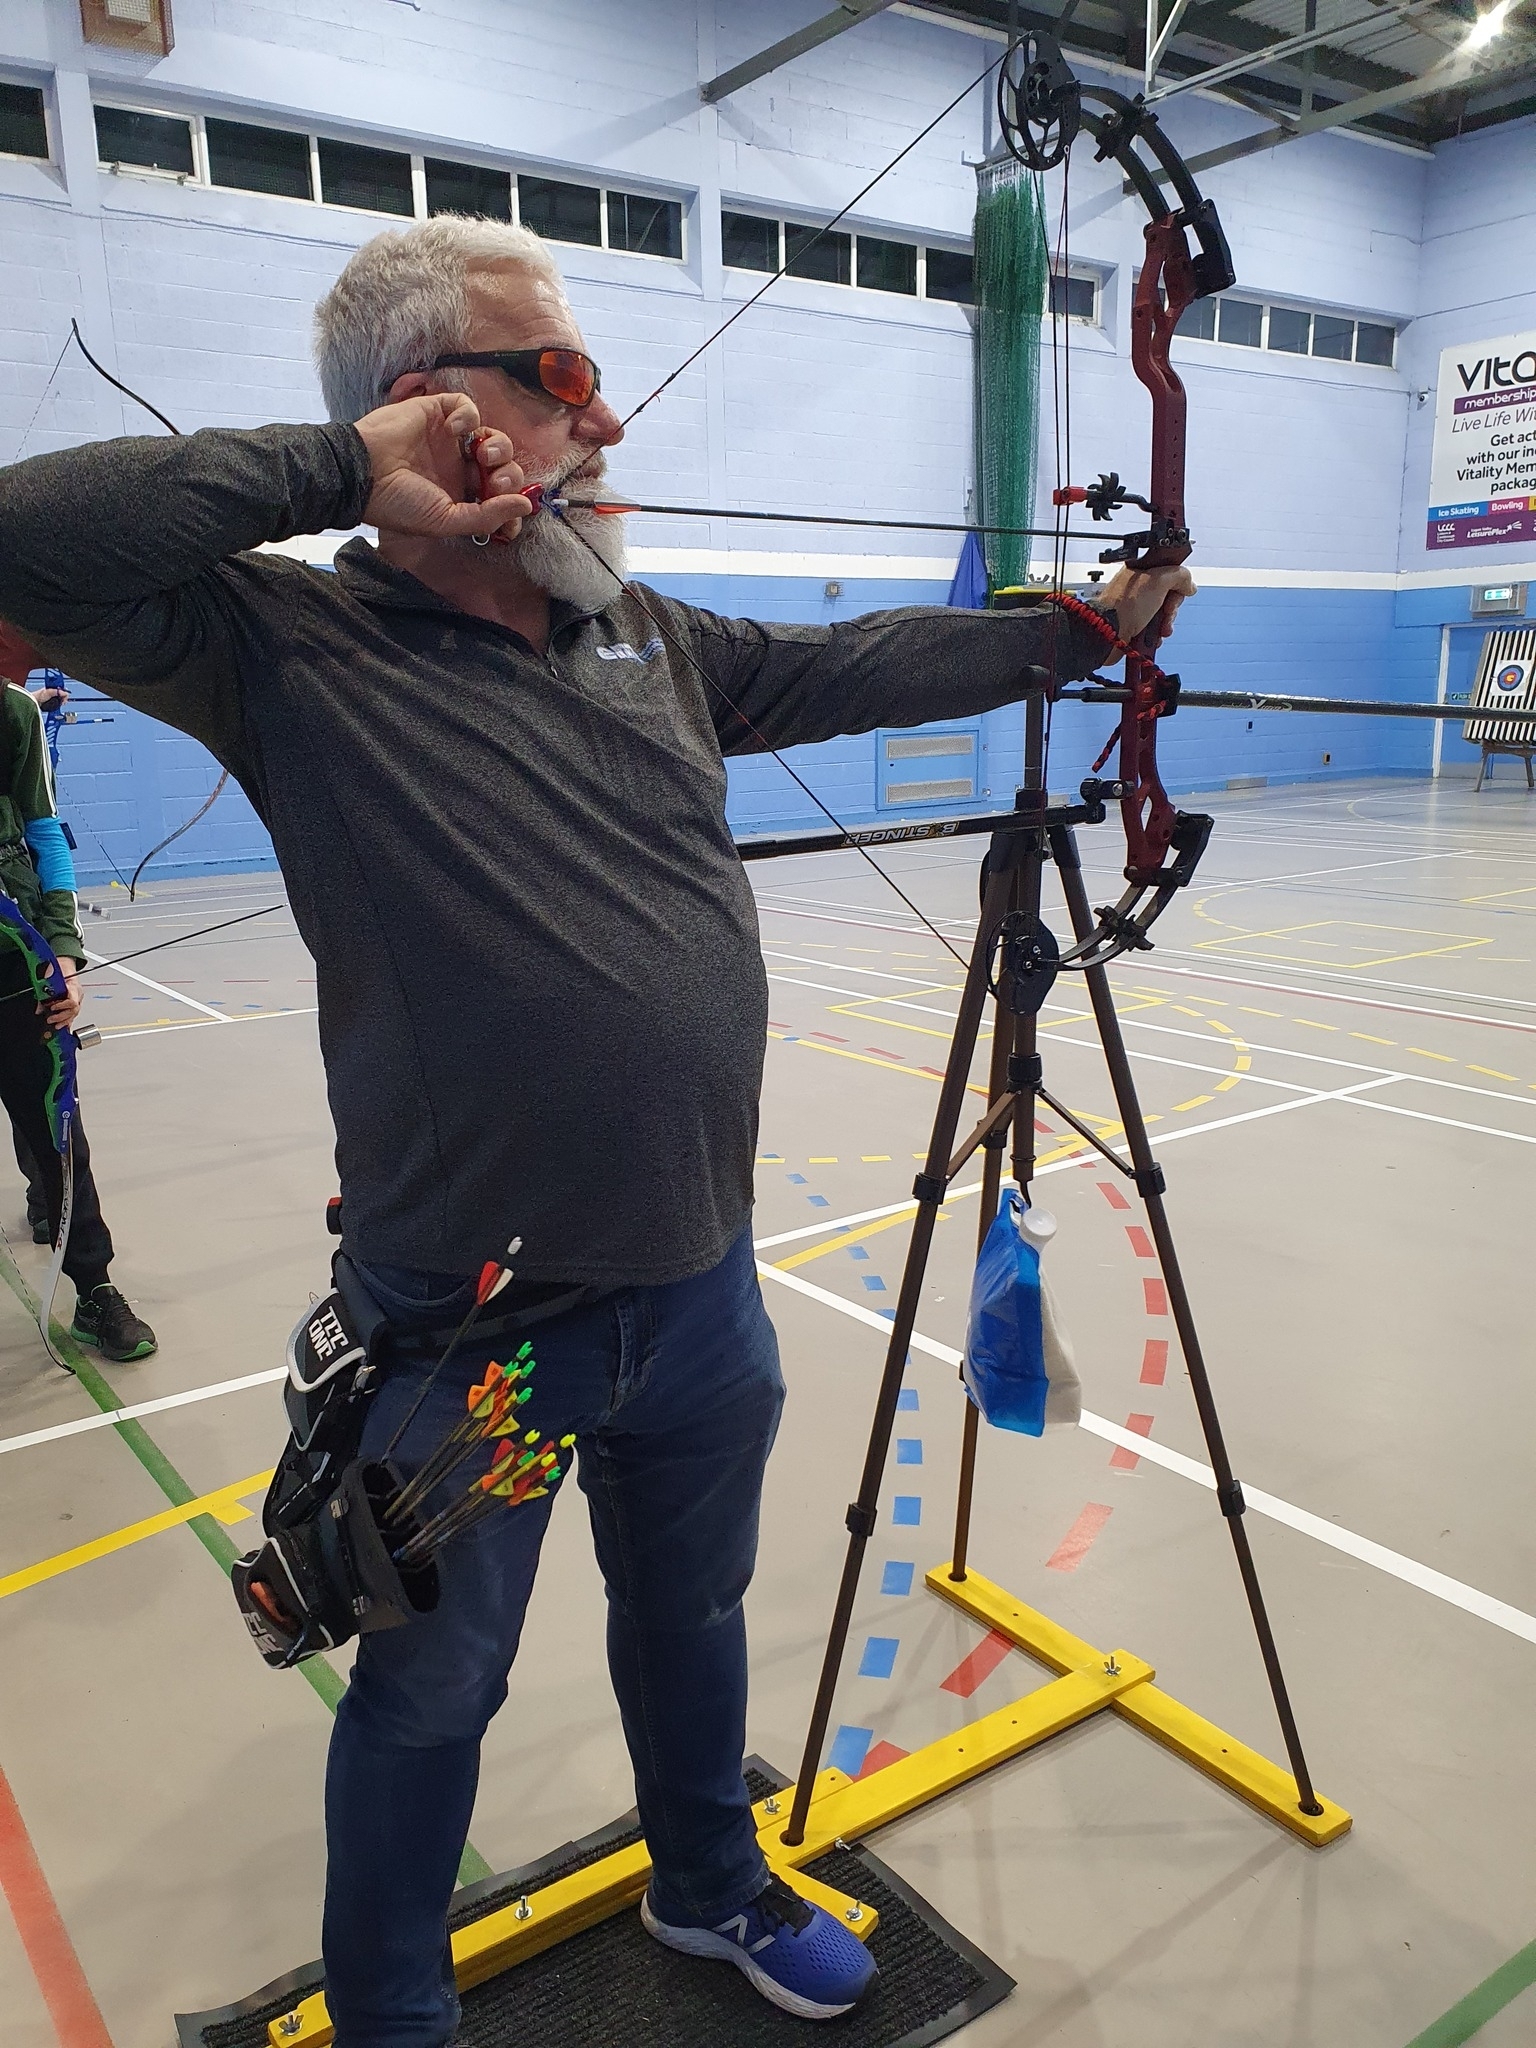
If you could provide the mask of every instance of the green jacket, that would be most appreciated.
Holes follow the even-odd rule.
[[[86,958],[74,890],[43,890],[24,837],[26,825],[36,819],[56,817],[53,783],[41,711],[33,698],[16,685],[6,685],[0,695],[0,865],[0,887],[15,900],[24,916],[59,953],[83,963]]]

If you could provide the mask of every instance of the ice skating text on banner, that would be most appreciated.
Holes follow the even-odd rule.
[[[1432,550],[1536,540],[1536,330],[1448,349],[1441,351],[1426,544]]]

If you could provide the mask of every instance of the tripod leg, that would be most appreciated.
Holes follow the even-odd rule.
[[[957,1495],[956,1523],[949,1577],[959,1583],[965,1580],[980,1413],[966,1392]],[[978,1255],[996,1214],[1002,1175],[1002,1157],[1007,1141],[1006,1128],[999,1128],[985,1141],[978,1235]],[[994,1004],[994,1027],[989,1076],[988,1098],[990,1106],[1006,1091],[1013,1022],[1000,999]]]
[[[790,1816],[782,1840],[791,1847],[802,1843],[867,1545],[875,1529],[881,1483],[897,1409],[897,1401],[920,1299],[936,1218],[947,1187],[947,1175],[988,990],[990,958],[1012,889],[1012,874],[990,874],[963,990],[924,1170],[914,1185],[918,1201],[857,1498],[846,1513],[849,1541]]]
[[[1300,1810],[1312,1816],[1321,1812],[1309,1774],[1246,1530],[1242,1490],[1234,1475],[1163,1201],[1164,1179],[1152,1153],[1115,1009],[1107,971],[1102,966],[1085,968],[1085,978],[1139,1190],[1145,1206],[1217,1487],[1217,1498],[1226,1519],[1297,1790]],[[1076,938],[1086,938],[1094,926],[1081,871],[1075,837],[1069,827],[1057,827],[1051,832],[1051,844]]]
[[[1034,1174],[1036,1089],[1043,1075],[1037,1049],[1037,1013],[1014,1014],[1011,999],[1011,977],[1006,965],[1000,970],[989,1084],[989,1103],[1007,1092],[1017,1096],[1012,1119],[1012,1170],[1016,1182],[1026,1197]],[[1013,875],[1009,908],[1035,922],[1039,916],[1045,843],[1043,830],[1015,835],[991,857],[1011,860]],[[967,1393],[957,1497],[956,1525],[949,1578],[956,1583],[965,1581],[979,1424],[978,1410]],[[978,1254],[998,1209],[1004,1133],[999,1129],[985,1158],[978,1235]],[[1045,802],[1038,775],[1026,769],[1026,791],[1041,809]],[[1037,707],[1029,706],[1031,723]]]

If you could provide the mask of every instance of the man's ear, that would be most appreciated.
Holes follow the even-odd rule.
[[[432,386],[433,379],[430,371],[418,370],[403,374],[395,379],[388,391],[386,402],[395,403],[426,394]]]

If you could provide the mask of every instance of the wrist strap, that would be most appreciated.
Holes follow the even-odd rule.
[[[1092,629],[1119,655],[1127,656],[1136,651],[1121,639],[1105,614],[1101,609],[1066,592],[1051,593],[1049,601]]]

